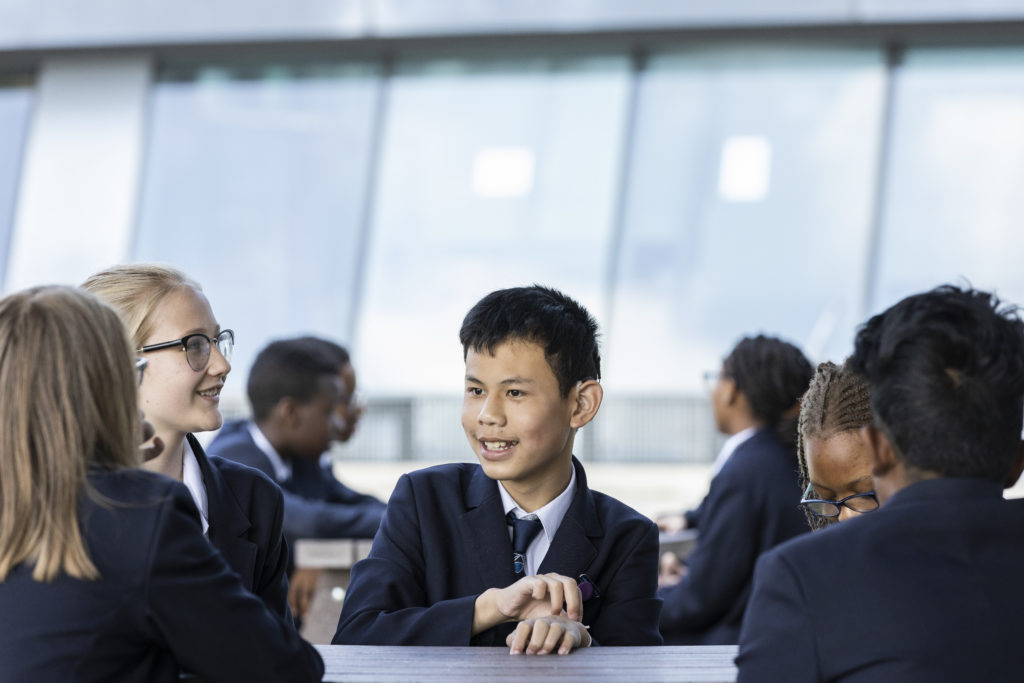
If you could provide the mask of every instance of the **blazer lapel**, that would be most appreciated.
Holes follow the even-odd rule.
[[[227,486],[220,472],[213,465],[198,442],[192,434],[186,435],[199,463],[207,493],[209,512],[209,541],[219,550],[233,570],[240,575],[247,589],[252,591],[254,587],[256,558],[258,549],[256,544],[248,540],[245,536],[251,526],[248,516],[233,493]]]
[[[498,483],[486,476],[481,468],[476,468],[465,491],[465,502],[467,509],[459,518],[459,528],[462,535],[463,547],[470,549],[478,568],[483,589],[508,586],[515,581],[512,564],[512,547],[500,497],[497,488]]]
[[[586,477],[580,462],[573,456],[573,465],[576,470],[576,490],[572,501],[538,570],[538,574],[553,572],[574,578],[587,571],[591,563],[598,554],[598,549],[592,539],[602,537],[603,529],[598,518],[592,495],[587,485]]]

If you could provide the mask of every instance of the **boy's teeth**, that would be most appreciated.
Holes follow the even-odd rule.
[[[484,444],[489,450],[500,450],[505,448],[515,442],[499,441],[485,441]]]

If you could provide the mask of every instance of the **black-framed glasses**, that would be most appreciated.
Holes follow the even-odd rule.
[[[143,379],[143,374],[148,364],[148,359],[141,357],[136,357],[135,363],[135,367],[137,372],[137,381],[140,386]]]
[[[225,360],[230,361],[234,343],[234,331],[226,328],[213,338],[203,333],[195,333],[187,335],[181,339],[149,345],[138,349],[142,353],[180,346],[186,352],[186,359],[190,367],[197,372],[203,371],[208,365],[211,352],[211,345],[215,344]]]
[[[832,518],[839,516],[843,506],[855,512],[860,513],[872,512],[878,509],[879,503],[875,491],[851,495],[836,501],[813,498],[814,494],[813,485],[809,485],[806,490],[802,499],[799,504],[803,508],[813,514],[821,517]]]

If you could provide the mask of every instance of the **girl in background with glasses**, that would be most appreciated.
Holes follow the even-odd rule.
[[[183,482],[191,494],[210,542],[219,549],[230,566],[241,576],[244,584],[278,614],[290,616],[287,604],[287,548],[282,536],[283,496],[275,483],[256,470],[205,453],[192,433],[219,429],[222,423],[218,397],[231,368],[229,360],[234,333],[220,328],[209,302],[198,284],[176,269],[151,263],[111,267],[90,277],[82,286],[111,304],[121,315],[137,352],[149,361],[139,393],[139,407],[155,428],[156,438],[163,442],[163,452],[142,466]]]
[[[324,667],[316,651],[299,637],[292,626],[244,588],[218,552],[203,538],[191,498],[180,483],[137,469],[142,457],[136,446],[142,434],[136,396],[138,374],[135,353],[116,312],[88,293],[68,287],[38,287],[0,299],[0,382],[6,395],[0,406],[0,609],[5,625],[0,644],[0,681],[178,681],[182,667],[208,681],[320,681]]]
[[[809,387],[801,402],[798,430],[797,451],[801,484],[805,494],[801,503],[812,529],[818,529],[878,508],[868,455],[860,433],[861,428],[872,423],[869,387],[866,382],[846,365],[838,366],[830,361],[819,364]]]

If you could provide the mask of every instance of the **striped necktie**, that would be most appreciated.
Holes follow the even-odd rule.
[[[513,555],[513,571],[517,578],[524,576],[526,561],[526,553],[530,544],[542,528],[542,523],[534,514],[524,518],[517,518],[511,510],[506,517],[507,522],[513,529],[512,537]]]

